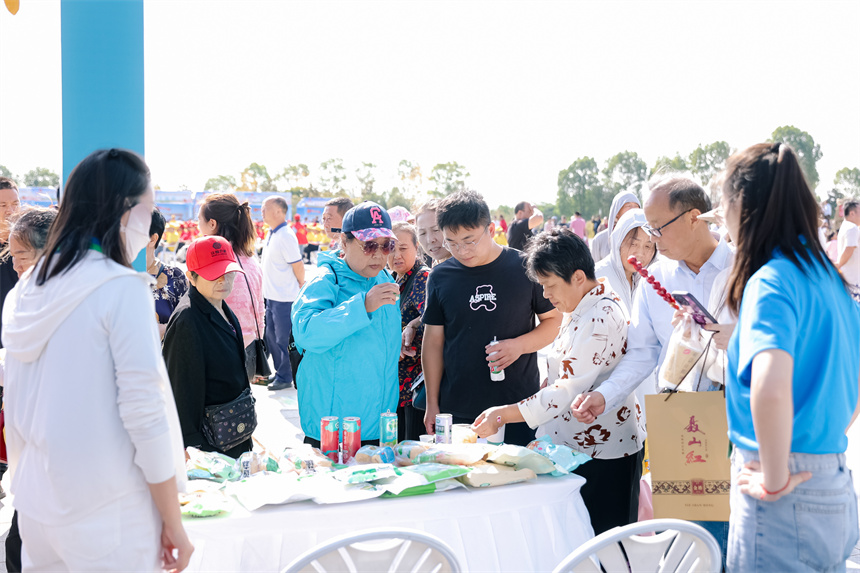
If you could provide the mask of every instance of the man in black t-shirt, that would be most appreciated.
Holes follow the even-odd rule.
[[[508,245],[512,248],[523,251],[528,241],[532,236],[532,230],[543,223],[543,216],[540,210],[535,209],[531,203],[527,202],[519,202],[515,208],[515,219],[509,227],[507,237]]]
[[[542,288],[527,277],[522,253],[493,242],[495,227],[491,221],[489,208],[479,193],[462,190],[442,200],[437,209],[437,223],[453,258],[435,267],[429,278],[423,320],[425,327],[422,356],[427,398],[425,425],[429,433],[434,432],[435,416],[440,412],[453,414],[455,423],[471,424],[481,412],[492,406],[514,403],[531,396],[540,389],[536,352],[553,341],[561,322],[561,315],[542,294]],[[510,424],[505,430],[505,442],[523,445],[534,439],[534,432],[524,423]],[[491,381],[489,356],[492,351],[495,367],[504,370],[504,381]],[[494,338],[500,343],[489,347]],[[535,316],[541,323],[535,327]]]

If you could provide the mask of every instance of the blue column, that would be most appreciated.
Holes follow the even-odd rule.
[[[144,130],[144,75],[143,0],[61,0],[62,83],[63,151],[63,185],[76,164],[93,151],[100,148],[119,147],[133,150],[143,155],[145,151]]]

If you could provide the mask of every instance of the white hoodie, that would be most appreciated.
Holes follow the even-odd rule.
[[[185,484],[184,460],[177,412],[161,354],[148,276],[115,263],[97,251],[90,251],[73,268],[38,287],[35,281],[40,264],[23,276],[4,302],[2,344],[7,348],[5,374],[6,436],[16,509],[31,519],[54,526],[69,523],[110,502],[176,476],[181,491]]]

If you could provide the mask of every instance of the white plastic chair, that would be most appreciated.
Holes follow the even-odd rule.
[[[699,525],[678,519],[656,519],[614,528],[596,537],[573,551],[556,567],[553,573],[600,573],[604,571],[608,573],[622,572],[627,573],[647,572],[658,573],[681,572],[702,572],[719,573],[722,565],[720,547],[712,535]],[[661,532],[653,536],[641,536],[640,533]]]
[[[422,531],[405,529],[371,529],[335,538],[300,555],[284,569],[281,573],[311,573],[338,572],[361,573],[367,572],[454,573],[461,571],[458,561],[450,548],[440,539]]]

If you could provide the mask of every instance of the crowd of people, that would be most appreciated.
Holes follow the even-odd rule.
[[[133,152],[114,149],[94,152],[71,172],[59,209],[19,209],[14,182],[0,179],[0,210],[10,204],[0,228],[9,259],[0,266],[5,364],[6,432],[17,512],[6,550],[10,570],[183,569],[194,550],[181,525],[176,497],[184,478],[183,445],[236,457],[252,448],[257,419],[250,384],[263,383],[273,392],[296,386],[304,442],[319,448],[323,416],[360,416],[362,442],[378,443],[380,413],[397,412],[400,440],[433,433],[437,414],[446,413],[484,437],[524,446],[541,435],[593,458],[574,471],[587,479],[581,491],[595,534],[637,521],[647,434],[644,396],[665,390],[657,374],[671,349],[673,332],[692,321],[688,311],[675,311],[639,275],[642,267],[669,292],[685,292],[717,319],[703,326],[716,349],[684,375],[692,392],[725,391],[732,456],[731,521],[701,523],[720,542],[728,571],[838,570],[858,540],[857,499],[845,462],[846,430],[858,416],[860,384],[860,202],[845,200],[834,254],[825,229],[834,218],[816,202],[791,148],[780,144],[760,144],[732,155],[722,176],[718,208],[695,180],[682,174],[660,173],[650,180],[645,198],[626,191],[615,197],[606,221],[545,216],[528,201],[516,205],[514,221],[494,220],[483,196],[468,189],[406,209],[331,199],[321,215],[325,240],[308,241],[308,229],[299,219],[288,224],[289,205],[277,194],[262,203],[263,237],[247,205],[229,193],[210,194],[200,206],[193,236],[188,236],[185,271],[155,256],[170,232],[183,241],[182,226],[158,213],[147,165]],[[130,265],[144,251],[146,273],[133,272]],[[546,351],[546,377],[541,381],[538,351]],[[212,423],[229,410],[236,424]],[[111,461],[98,471],[89,471],[94,459]],[[305,271],[315,251],[315,272]]]

